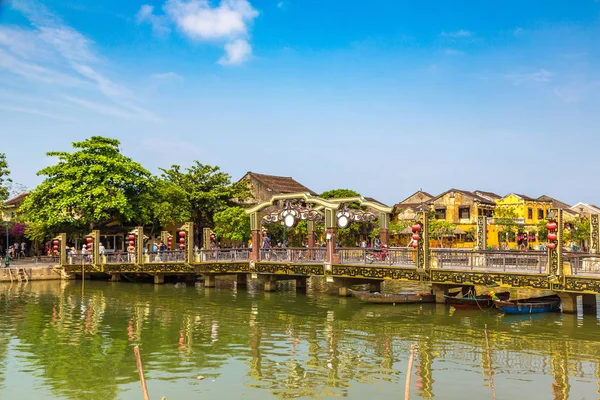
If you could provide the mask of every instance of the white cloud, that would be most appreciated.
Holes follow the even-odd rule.
[[[246,61],[252,52],[251,46],[248,40],[250,35],[249,31],[254,19],[260,14],[252,6],[248,0],[223,0],[214,8],[208,0],[167,0],[163,7],[166,15],[155,15],[153,6],[143,5],[137,13],[137,21],[150,23],[154,27],[157,21],[164,25],[167,18],[185,35],[194,40],[209,42],[225,42],[225,49],[226,53],[218,62],[223,65],[237,64]]]
[[[180,75],[174,72],[166,72],[164,73],[159,73],[153,74],[152,73],[151,78],[158,80],[162,80],[179,79],[183,79]]]
[[[15,112],[24,113],[43,117],[63,121],[70,122],[74,121],[72,118],[66,117],[53,113],[45,112],[34,109],[29,109],[27,108],[5,105],[0,104],[0,110]]]
[[[539,71],[533,73],[523,74],[509,74],[505,75],[505,78],[512,82],[515,85],[519,85],[524,83],[535,82],[548,82],[552,80],[554,74],[544,69],[540,69]]]
[[[461,55],[465,53],[459,50],[453,49],[446,49],[444,52],[444,54],[449,55]]]
[[[138,24],[145,23],[150,23],[155,34],[162,35],[170,33],[170,28],[168,26],[168,19],[164,16],[159,16],[154,14],[154,6],[148,5],[142,5],[136,16],[136,20]]]
[[[278,8],[283,8],[284,4],[283,2],[279,2],[277,5]]]
[[[439,35],[443,37],[459,38],[470,37],[474,35],[474,33],[470,31],[464,30],[458,30],[460,31],[450,32],[443,32]]]
[[[109,104],[104,107],[115,107],[123,110],[120,116],[124,116],[152,120],[156,120],[152,113],[134,104],[134,97],[131,90],[114,82],[100,72],[108,62],[93,51],[93,41],[73,28],[63,23],[60,18],[53,14],[44,6],[33,1],[14,0],[11,4],[29,20],[31,27],[26,29],[7,26],[0,27],[0,68],[21,79],[14,79],[24,89],[36,90],[40,88],[34,84],[42,83],[58,87],[60,91],[67,92],[77,88],[79,95],[83,91],[93,95],[100,93]],[[90,109],[80,102],[77,105]]]
[[[226,54],[218,60],[219,64],[226,65],[231,65],[240,64],[248,60],[252,53],[252,49],[248,42],[242,39],[238,39],[234,41],[226,44],[225,47]]]

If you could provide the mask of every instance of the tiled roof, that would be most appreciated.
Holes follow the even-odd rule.
[[[512,193],[515,195],[521,198],[526,201],[536,201],[537,199],[524,195],[516,193]],[[544,200],[539,200],[542,201]]]
[[[565,203],[546,195],[543,195],[536,199],[537,201],[548,202],[552,203],[552,207],[556,208],[569,209],[571,208],[571,206]]]
[[[445,192],[432,199],[432,201],[436,200],[451,192],[457,192],[469,197],[470,197],[477,201],[481,203],[493,205],[495,205],[495,203],[491,200],[485,197],[483,197],[473,192],[463,190],[455,189],[450,189]]]
[[[435,196],[433,196],[427,192],[425,192],[421,190],[418,191],[412,194],[406,198],[402,201],[397,204],[397,206],[402,205],[404,205],[404,201],[405,202],[412,197],[418,194],[422,194],[424,198],[425,197],[427,197],[429,199],[433,198]]]
[[[7,206],[11,206],[18,207],[29,194],[29,192],[24,192],[12,198],[3,203]]]
[[[252,172],[249,172],[245,175],[253,178],[262,183],[269,188],[275,193],[281,194],[296,193],[302,193],[307,192],[314,196],[318,194],[290,177],[274,176],[272,175],[260,174]]]
[[[493,200],[502,198],[502,196],[492,192],[488,192],[480,190],[474,190],[473,193],[482,197],[487,198],[490,200]]]
[[[366,200],[370,202],[379,204],[384,206],[387,207],[387,205],[371,197],[365,197],[365,201]]]

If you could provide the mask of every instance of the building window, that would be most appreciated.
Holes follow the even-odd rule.
[[[537,211],[539,221],[540,220],[544,219],[544,209],[538,209]]]
[[[435,211],[435,218],[439,220],[445,220],[446,218],[446,209],[444,208],[436,208]]]
[[[462,219],[470,219],[470,207],[459,207],[459,218]]]
[[[532,208],[528,208],[528,216],[527,218],[531,220],[532,218],[533,220],[533,210]]]

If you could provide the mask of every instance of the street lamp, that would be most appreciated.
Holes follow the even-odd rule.
[[[4,211],[3,216],[3,221],[5,222],[6,230],[6,238],[5,259],[5,267],[7,268],[10,266],[9,251],[8,252],[9,246],[9,229],[8,231],[9,224],[10,220],[11,222],[11,217],[9,213],[10,212]]]

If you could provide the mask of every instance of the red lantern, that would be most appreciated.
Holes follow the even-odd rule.
[[[215,235],[213,234],[210,235],[210,240],[213,241],[215,240]]]
[[[55,245],[59,245],[59,241],[58,240],[54,240],[53,243]]]
[[[135,235],[131,234],[128,236],[129,241],[130,240],[131,241],[135,240]]]
[[[415,241],[413,241],[412,246],[413,248],[417,248],[418,247],[418,243]]]
[[[183,244],[185,243],[185,238],[181,237],[179,240],[180,243]]]
[[[168,243],[171,243],[173,239],[172,237],[168,237],[167,240]]]
[[[87,243],[90,243],[94,240],[90,237],[87,237],[86,239]]]
[[[186,235],[187,234],[183,231],[179,232],[179,234],[180,237],[185,237]]]
[[[412,239],[416,241],[417,241],[421,238],[420,237],[419,235],[415,233],[415,234],[412,235]]]
[[[556,243],[549,243],[548,246],[548,248],[553,249],[557,248],[556,247]]]
[[[546,224],[546,228],[550,231],[553,231],[557,229],[557,223],[552,221]]]
[[[184,244],[180,244],[179,248],[180,246],[180,250],[181,248],[182,250],[186,247],[185,246]]]
[[[421,225],[417,223],[412,226],[412,231],[415,232],[419,232],[421,229]]]
[[[553,241],[557,240],[557,234],[555,233],[548,233],[548,235],[547,236],[549,241]]]
[[[55,244],[53,247],[54,250],[58,250],[59,248],[59,246]]]
[[[130,240],[129,243],[130,246],[132,246],[136,243],[132,240]]]

